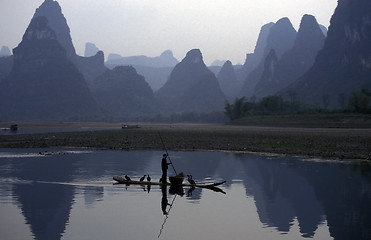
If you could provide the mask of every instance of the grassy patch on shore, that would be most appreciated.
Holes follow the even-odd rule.
[[[259,126],[284,127],[298,127],[321,128],[371,128],[371,114],[340,113],[305,113],[301,114],[286,114],[264,115],[250,116],[234,120],[227,124],[234,125]]]

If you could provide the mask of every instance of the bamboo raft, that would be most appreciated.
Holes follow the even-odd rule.
[[[167,183],[157,182],[140,181],[132,180],[127,180],[121,177],[113,177],[113,181],[114,180],[119,184],[124,184],[131,185],[129,184],[142,185],[155,185],[162,186],[166,185],[167,186],[186,187],[192,187],[205,188],[210,189],[215,191],[219,191],[220,190],[216,187],[223,184],[227,182],[225,180],[223,181],[210,184],[195,184],[183,183],[178,185],[174,185],[168,182]]]

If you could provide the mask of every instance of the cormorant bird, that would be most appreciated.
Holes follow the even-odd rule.
[[[151,180],[151,178],[149,174],[147,177],[147,181],[150,182]]]
[[[192,179],[192,175],[187,175],[188,179],[188,181],[191,185],[195,185],[196,184],[194,180]]]
[[[144,176],[140,178],[140,182],[143,182],[146,176],[145,174]]]
[[[129,176],[125,175],[125,179],[128,181],[131,181],[131,178]]]

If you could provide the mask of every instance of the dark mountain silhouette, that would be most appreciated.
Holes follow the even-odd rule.
[[[174,67],[179,61],[174,57],[172,51],[166,49],[160,56],[156,57],[139,56],[123,57],[117,54],[110,54],[106,63],[104,64],[109,68],[113,68],[120,65],[127,66],[125,65],[132,66],[137,70],[137,72],[145,77],[145,79],[154,91],[156,91],[162,87],[168,79],[170,74]]]
[[[117,54],[110,54],[106,63],[106,67],[113,68],[120,65],[141,66],[153,67],[157,68],[162,67],[173,67],[179,62],[173,55],[172,51],[170,50],[165,50],[160,56],[156,57],[148,57],[143,55],[139,56],[135,56],[123,57]]]
[[[261,62],[265,55],[264,53],[267,45],[267,39],[271,28],[274,24],[273,21],[262,26],[260,31],[256,45],[254,51],[254,53],[248,54],[246,55],[246,59],[244,64],[240,69],[236,70],[237,80],[242,83],[246,80],[247,77],[250,72],[254,70],[260,62]]]
[[[281,57],[285,52],[293,47],[296,37],[297,33],[295,29],[293,27],[290,21],[287,17],[280,19],[270,30],[267,40],[267,45],[264,51],[265,52],[265,56],[269,53],[271,49],[275,49],[277,56],[279,60]]]
[[[211,64],[211,66],[220,66],[220,67],[224,65],[227,60],[221,60],[218,59],[214,60]]]
[[[99,50],[96,46],[95,44],[88,42],[85,44],[85,48],[84,57],[91,57],[96,55],[99,51]]]
[[[107,69],[104,65],[104,56],[102,52],[99,53],[98,51],[86,58],[82,57],[76,55],[76,52],[72,42],[72,39],[70,33],[70,29],[64,16],[61,8],[57,1],[49,0],[45,0],[43,4],[36,10],[34,16],[45,16],[48,20],[49,26],[56,34],[57,39],[64,48],[66,52],[68,59],[72,61],[83,75],[88,83],[89,85],[93,80],[93,79],[104,73]]]
[[[51,161],[44,161],[35,158],[28,161],[24,161],[21,168],[15,173],[13,173],[16,178],[32,182],[31,184],[15,184],[12,189],[17,205],[21,211],[28,226],[33,234],[33,238],[38,240],[61,239],[68,223],[72,206],[74,202],[75,187],[70,185],[38,183],[39,181],[68,182],[73,181],[72,174],[77,171],[75,158],[72,160],[60,157],[56,157]]]
[[[363,88],[371,88],[371,1],[367,0],[339,0],[338,5],[332,18],[327,37],[325,41],[324,48],[319,53],[312,68],[289,88],[289,91],[295,91],[300,100],[314,106],[321,105],[323,97],[326,95],[330,101],[329,106],[337,106],[340,94],[350,94],[352,90],[358,91]]]
[[[8,77],[1,82],[0,90],[1,106],[2,114],[6,114],[10,120],[81,120],[90,117],[98,112],[97,105],[91,94],[83,77],[71,61],[67,60],[66,51],[59,42],[55,33],[48,25],[48,20],[44,17],[34,17],[24,35],[21,43],[13,50],[14,56],[14,61],[12,69]]]
[[[11,70],[13,63],[13,56],[8,56],[10,57],[0,57],[0,82],[8,76]]]
[[[371,223],[371,209],[370,209],[367,195],[371,189],[370,183],[371,179],[369,168],[360,166],[356,167],[350,166],[345,164],[336,168],[319,168],[313,163],[307,165],[313,165],[301,169],[302,174],[313,186],[316,195],[316,199],[322,203],[325,213],[330,233],[333,238],[342,240],[351,239],[371,239],[371,231],[369,227]]]
[[[138,74],[139,74],[145,77],[146,82],[149,84],[153,91],[157,91],[158,90],[165,84],[169,77],[171,72],[172,71],[174,67],[152,67],[135,65],[133,67],[137,70]]]
[[[234,68],[231,62],[227,60],[224,64],[217,77],[218,80],[221,88],[226,97],[230,100],[234,99],[236,95],[237,95],[240,88],[240,84],[237,80],[237,79]]]
[[[11,54],[10,49],[6,46],[2,46],[0,50],[0,57],[6,57],[11,56]]]
[[[278,88],[279,84],[275,78],[278,68],[278,61],[276,53],[274,49],[271,49],[270,53],[266,56],[264,64],[264,69],[261,78],[257,84],[253,95],[258,98],[268,95],[270,95],[266,93],[274,92],[275,90],[273,89]]]
[[[254,51],[254,52],[247,60],[247,65],[252,71],[257,66],[266,55],[265,53],[268,43],[268,39],[272,28],[275,24],[274,25],[273,21],[262,26],[259,35]]]
[[[292,222],[296,217],[299,223],[300,232],[303,237],[313,237],[318,226],[321,224],[324,211],[322,204],[317,199],[313,187],[306,178],[302,176],[299,168],[293,167],[282,167],[280,161],[268,161],[264,159],[257,159],[252,156],[252,160],[242,162],[246,173],[243,181],[249,191],[247,191],[247,195],[252,195],[256,204],[257,210],[260,220],[263,224],[277,229],[283,232],[289,232],[292,226]]]
[[[168,80],[163,87],[156,92],[155,96],[161,100],[166,112],[176,112],[193,111],[206,112],[223,109],[224,105],[224,95],[221,90],[218,82],[214,74],[204,64],[202,55],[199,49],[194,49],[189,51],[181,62],[175,66]]]
[[[53,185],[49,184],[38,183],[31,178],[32,184],[17,184],[12,191],[17,197],[16,201],[33,235],[34,239],[40,240],[61,239],[68,223],[72,206],[74,202],[73,200],[75,191],[75,187],[73,186],[58,184]],[[45,170],[45,166],[40,166],[40,168],[36,168],[34,166],[30,166],[30,172],[33,172],[38,175],[41,168]],[[52,168],[56,166],[49,166],[48,170]]]
[[[103,108],[113,115],[120,117],[131,117],[136,116],[139,114],[149,114],[153,112],[152,106],[155,106],[155,102],[153,92],[145,80],[143,76],[137,74],[136,70],[130,66],[118,66],[112,70],[108,70],[100,76],[94,80],[91,88],[94,95]]]
[[[208,69],[212,72],[217,76],[222,68],[222,66],[208,66]]]
[[[323,25],[319,24],[319,26],[323,33],[326,38],[328,30],[329,29],[326,29],[328,28]]]
[[[259,82],[264,70],[265,58],[274,48],[277,59],[280,59],[283,53],[287,51],[293,47],[296,37],[297,32],[293,27],[289,19],[287,18],[282,18],[275,24],[270,28],[269,33],[264,51],[264,54],[262,59],[255,69],[249,74],[244,82],[239,95],[241,96],[252,97],[254,93],[255,85]]]
[[[259,98],[275,94],[280,90],[286,87],[306,72],[313,64],[318,51],[323,48],[325,38],[314,16],[308,15],[304,15],[301,22],[300,28],[297,35],[293,48],[285,53],[277,63],[277,59],[266,59],[264,71],[261,78],[255,88],[254,95]]]
[[[0,82],[7,77],[10,72],[13,62],[13,57],[11,57],[11,53],[8,47],[3,45],[0,51]]]
[[[45,0],[43,4],[35,11],[34,17],[45,16],[48,20],[49,27],[55,32],[58,42],[63,46],[66,51],[66,55],[68,59],[69,59],[73,62],[75,62],[76,51],[73,45],[72,40],[70,33],[70,29],[64,16],[61,7],[57,1],[49,0]]]
[[[105,67],[104,62],[104,54],[102,51],[98,51],[95,55],[90,57],[86,57],[76,56],[76,64],[79,70],[83,75],[88,85],[91,86],[94,79],[101,75],[106,71],[109,70]]]
[[[274,227],[280,231],[288,231],[292,226],[293,219],[297,219],[302,237],[309,238],[314,236],[318,226],[323,224],[323,220],[325,216],[331,236],[335,239],[370,239],[371,231],[367,226],[370,224],[371,218],[369,203],[365,200],[370,189],[370,175],[367,168],[350,166],[343,163],[332,164],[324,167],[319,167],[317,162],[310,161],[301,162],[301,166],[293,164],[292,159],[285,158],[288,164],[284,164],[278,159],[273,161],[257,156],[252,156],[241,162],[244,166],[237,166],[239,170],[244,168],[245,173],[242,177],[247,196],[253,196],[257,208],[257,212],[262,223],[267,226]],[[221,174],[225,174],[228,168],[224,167]],[[229,180],[222,175],[223,179]]]

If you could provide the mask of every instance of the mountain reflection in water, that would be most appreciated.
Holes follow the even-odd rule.
[[[303,161],[298,158],[278,157],[270,157],[258,155],[214,152],[170,152],[175,168],[187,174],[192,174],[195,181],[199,183],[208,183],[226,180],[226,184],[220,186],[226,194],[211,191],[207,189],[185,187],[182,194],[176,198],[168,188],[162,190],[159,186],[113,185],[112,177],[128,174],[132,179],[138,179],[145,174],[150,174],[152,181],[158,181],[161,175],[161,151],[67,151],[58,149],[50,150],[45,154],[44,149],[1,149],[0,156],[0,239],[93,239],[110,238],[141,239],[156,238],[166,215],[167,222],[159,239],[184,239],[188,238],[217,239],[265,238],[286,239],[294,238],[333,239],[371,239],[371,177],[369,163],[352,163]],[[20,211],[25,221],[18,220]],[[172,211],[167,207],[171,203]]]

